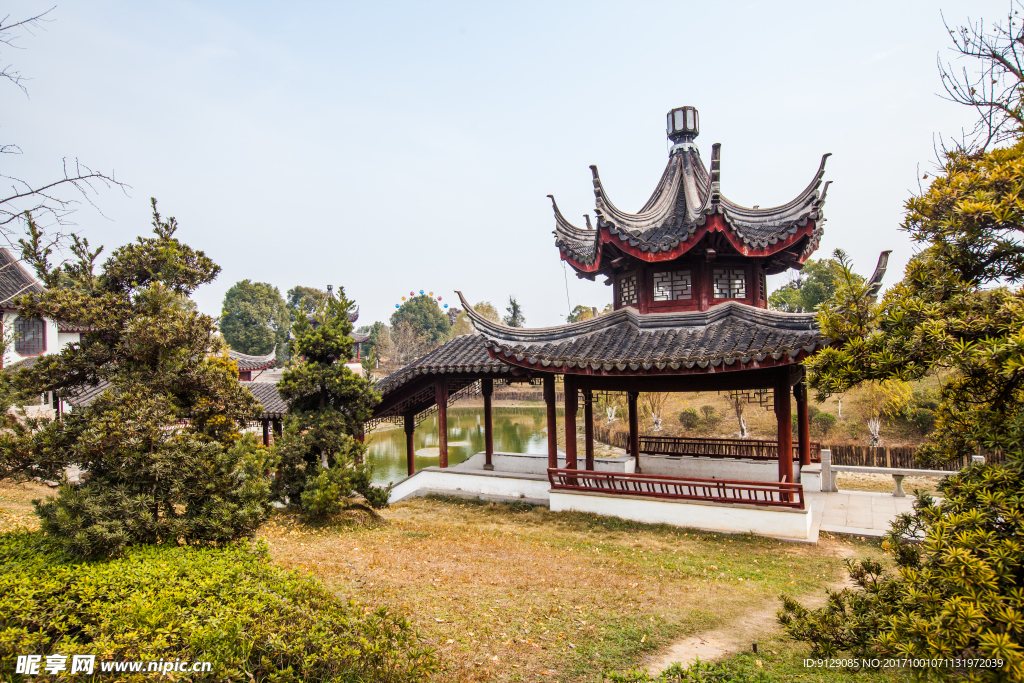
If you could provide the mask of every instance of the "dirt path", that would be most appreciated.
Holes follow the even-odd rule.
[[[749,611],[720,627],[678,640],[653,657],[647,671],[653,677],[676,662],[688,667],[698,658],[704,661],[711,661],[752,648],[752,643],[761,641],[766,636],[781,633],[781,628],[775,616],[781,605],[777,598],[767,602],[762,609]],[[823,589],[796,598],[804,607],[815,608],[824,605],[827,595]],[[834,590],[854,586],[847,575],[844,579],[829,586]],[[851,557],[855,550],[848,546],[836,546],[836,552],[843,557]]]

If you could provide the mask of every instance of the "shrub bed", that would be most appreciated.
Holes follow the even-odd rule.
[[[433,652],[418,646],[416,635],[405,618],[340,600],[313,579],[272,566],[265,546],[240,543],[222,548],[143,546],[129,548],[120,559],[74,563],[63,558],[52,541],[39,532],[0,533],[0,679],[21,680],[15,673],[16,655],[44,655],[68,655],[67,671],[57,676],[82,679],[82,674],[70,675],[71,654],[96,655],[96,674],[102,661],[210,661],[213,669],[205,673],[170,673],[174,680],[209,681],[375,681],[400,683],[426,679],[436,670]],[[153,673],[115,674],[119,681],[152,680]]]

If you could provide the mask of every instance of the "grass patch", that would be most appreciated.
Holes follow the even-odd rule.
[[[577,513],[551,513],[546,507],[441,497],[407,500],[381,512],[386,523],[376,527],[307,528],[294,516],[279,514],[262,530],[275,560],[283,566],[309,571],[342,597],[392,607],[409,616],[427,644],[438,649],[442,663],[442,681],[600,681],[601,671],[633,669],[676,639],[721,626],[738,615],[778,604],[778,594],[823,594],[824,587],[842,580],[842,558],[851,554],[879,556],[880,551],[869,543],[827,538],[817,547],[752,536],[734,536]]]
[[[130,548],[119,559],[73,563],[64,559],[54,541],[38,531],[0,534],[0,676],[7,680],[23,679],[14,673],[16,655],[95,654],[97,674],[103,672],[103,662],[183,660],[212,663],[211,671],[188,674],[189,681],[372,681],[412,683],[430,675],[435,669],[433,653],[422,645],[405,619],[383,609],[342,601],[307,576],[282,570],[269,562],[265,546],[241,543],[221,548],[146,546]],[[126,680],[149,680],[153,674],[129,675]]]

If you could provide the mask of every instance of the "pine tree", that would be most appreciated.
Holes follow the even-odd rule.
[[[154,235],[116,249],[97,275],[94,266],[102,249],[91,250],[86,240],[75,237],[72,249],[79,260],[51,269],[45,236],[33,225],[23,244],[23,258],[34,267],[48,289],[18,299],[19,314],[63,320],[89,332],[57,354],[41,356],[33,366],[14,372],[13,383],[26,394],[55,391],[67,397],[92,387],[106,387],[89,407],[71,412],[58,421],[13,425],[0,436],[0,460],[30,462],[34,473],[57,480],[73,464],[86,472],[84,484],[61,484],[56,497],[35,504],[44,530],[61,538],[70,553],[81,556],[113,556],[129,543],[222,543],[253,533],[269,513],[269,453],[251,437],[243,438],[238,430],[258,414],[259,404],[237,381],[237,367],[228,359],[212,318],[196,312],[188,297],[195,288],[214,279],[220,269],[202,252],[192,249],[175,238],[176,220],[162,220],[153,201]]]
[[[386,506],[388,490],[370,486],[370,468],[363,463],[364,447],[355,437],[372,414],[372,409],[380,399],[368,381],[352,373],[344,364],[353,357],[352,326],[347,315],[353,304],[339,287],[338,297],[328,296],[321,301],[311,316],[299,315],[294,323],[292,349],[299,359],[286,370],[277,388],[290,407],[282,440],[277,449],[281,461],[275,485],[276,496],[300,506],[305,514],[316,517],[325,516],[355,505],[351,499],[357,493],[363,495],[373,507]]]
[[[519,328],[525,326],[525,317],[522,312],[522,310],[515,297],[510,297],[507,310],[508,315],[502,320],[507,326]]]

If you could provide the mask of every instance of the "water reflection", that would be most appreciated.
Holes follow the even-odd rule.
[[[542,407],[493,408],[494,450],[497,452],[547,454],[546,409]],[[397,482],[407,476],[405,434],[402,427],[369,434],[367,440],[367,460],[374,468],[373,480],[379,483]],[[483,408],[448,408],[448,465],[455,465],[484,450]],[[432,415],[417,426],[414,439],[416,453],[415,466],[417,471],[425,467],[437,466],[439,462],[437,452],[438,442],[437,415]],[[562,429],[562,411],[558,411],[558,429]]]

